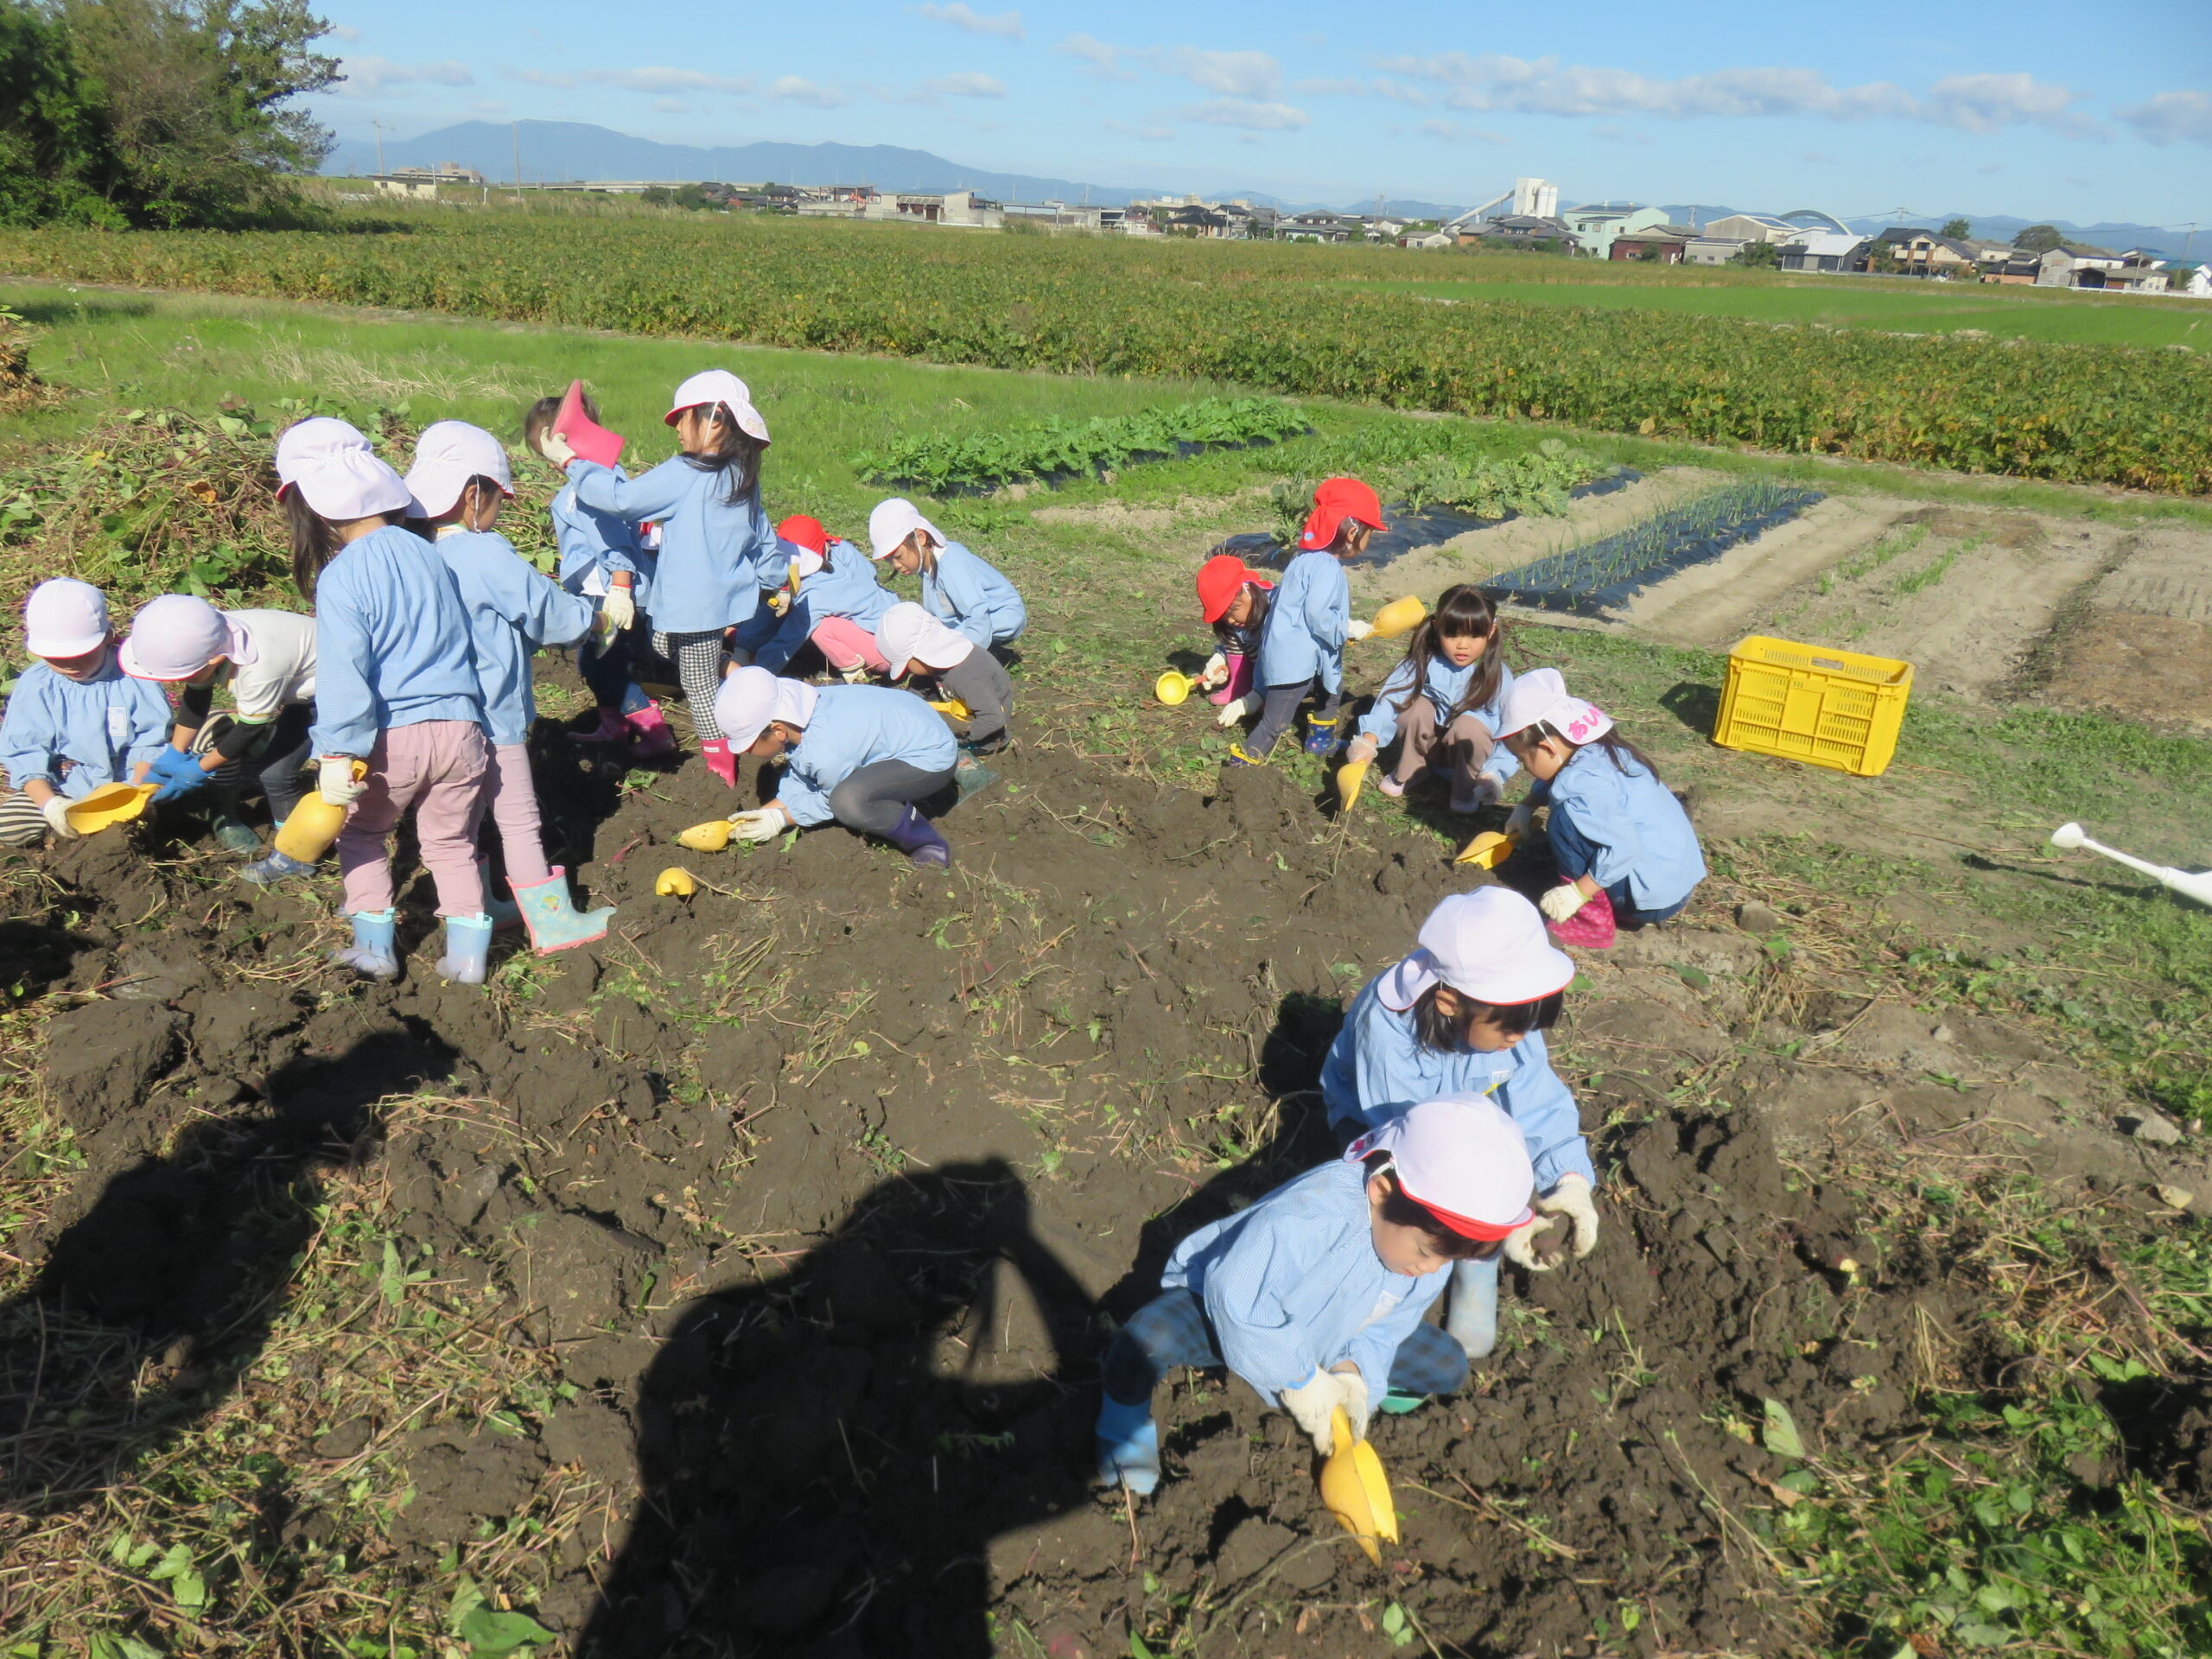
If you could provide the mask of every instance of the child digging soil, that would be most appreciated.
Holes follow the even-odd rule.
[[[1294,1179],[1236,1215],[1199,1230],[1177,1248],[1162,1274],[1163,1291],[1116,1333],[1102,1361],[1103,1399],[1096,1432],[1099,1482],[1149,1494],[1162,1471],[1150,1395],[1172,1367],[1229,1368],[1269,1402],[1280,1403],[1325,1456],[1332,1451],[1332,1414],[1344,1408],[1356,1440],[1364,1438],[1372,1409],[1410,1410],[1429,1395],[1455,1392],[1466,1379],[1466,1355],[1455,1338],[1421,1318],[1442,1291],[1454,1262],[1496,1256],[1506,1238],[1534,1219],[1528,1207],[1534,1177],[1520,1130],[1493,1102],[1476,1096],[1424,1102],[1355,1140],[1342,1158]]]

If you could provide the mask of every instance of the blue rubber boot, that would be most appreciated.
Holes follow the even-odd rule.
[[[1484,1357],[1495,1348],[1497,1329],[1498,1264],[1495,1257],[1486,1261],[1461,1260],[1454,1264],[1450,1282],[1446,1313],[1442,1325],[1446,1333],[1459,1342],[1471,1361]]]
[[[1232,742],[1223,763],[1226,767],[1259,766],[1268,764],[1266,754],[1251,753],[1242,743]]]
[[[1310,754],[1323,756],[1329,754],[1337,747],[1339,717],[1335,715],[1309,715],[1307,718],[1307,733],[1304,744],[1305,751]]]
[[[1096,1432],[1100,1485],[1108,1489],[1123,1484],[1136,1496],[1147,1496],[1155,1490],[1162,1471],[1157,1427],[1151,1415],[1148,1401],[1127,1405],[1103,1395]]]
[[[452,982],[481,986],[488,973],[488,956],[493,932],[493,923],[491,915],[480,912],[475,916],[445,918],[445,950],[435,967],[440,975]]]
[[[364,977],[382,982],[395,980],[400,969],[395,945],[396,911],[388,909],[380,912],[354,912],[350,916],[353,938],[352,946],[331,953],[331,962],[351,968]]]
[[[580,912],[575,906],[564,868],[553,866],[551,876],[544,883],[514,888],[521,921],[527,926],[535,953],[543,956],[604,938],[615,907],[608,906]]]
[[[480,859],[477,862],[486,912],[493,918],[495,931],[506,931],[524,925],[524,918],[518,901],[521,889],[515,889],[517,899],[499,899],[493,895],[491,868],[488,860]]]
[[[920,868],[946,868],[951,861],[951,849],[931,823],[909,804],[887,837],[907,855],[911,863]]]
[[[238,873],[240,879],[257,886],[272,887],[283,880],[312,874],[315,866],[293,858],[272,849],[262,857],[241,868]]]

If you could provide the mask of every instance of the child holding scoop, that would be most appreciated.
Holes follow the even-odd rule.
[[[172,742],[157,759],[150,775],[163,785],[154,798],[158,803],[214,786],[219,794],[213,824],[219,842],[233,853],[257,852],[259,838],[236,814],[242,770],[250,763],[276,823],[281,824],[302,797],[300,776],[309,759],[315,684],[316,632],[313,617],[266,608],[223,613],[203,597],[165,594],[142,607],[118,655],[123,671],[136,678],[180,687]],[[208,741],[214,689],[227,683],[235,709],[219,720]]]
[[[970,729],[960,747],[976,755],[995,753],[1006,746],[1014,690],[1006,668],[988,652],[977,647],[913,603],[894,604],[881,618],[876,637],[887,662],[887,677],[894,681],[909,672],[933,677],[944,695],[967,706]]]
[[[1434,611],[1414,630],[1404,658],[1386,679],[1346,750],[1349,763],[1371,762],[1395,734],[1401,745],[1393,772],[1376,785],[1387,795],[1398,798],[1426,766],[1441,771],[1452,780],[1451,810],[1471,814],[1502,799],[1504,783],[1519,769],[1510,754],[1496,745],[1503,696],[1514,680],[1502,657],[1502,631],[1493,604],[1479,588],[1465,583],[1445,589]]]
[[[1177,1248],[1162,1274],[1163,1294],[1135,1313],[1110,1341],[1102,1364],[1103,1395],[1096,1433],[1100,1483],[1148,1494],[1160,1478],[1160,1445],[1149,1400],[1160,1377],[1173,1366],[1228,1367],[1268,1402],[1280,1403],[1325,1456],[1332,1451],[1332,1411],[1344,1410],[1355,1440],[1364,1439],[1372,1408],[1408,1409],[1428,1395],[1454,1392],[1466,1379],[1466,1354],[1452,1337],[1421,1318],[1443,1289],[1455,1261],[1494,1257],[1507,1237],[1530,1221],[1531,1168],[1520,1130],[1493,1102],[1477,1096],[1421,1103],[1354,1141],[1343,1157],[1288,1182],[1242,1211],[1197,1230]]]
[[[1373,631],[1370,624],[1353,619],[1343,562],[1363,552],[1372,532],[1387,527],[1374,489],[1353,477],[1334,477],[1319,483],[1294,556],[1267,608],[1255,673],[1261,718],[1247,741],[1231,746],[1227,765],[1262,765],[1318,677],[1323,692],[1319,706],[1307,716],[1306,752],[1325,756],[1335,748],[1343,686],[1343,645]],[[1249,709],[1249,696],[1234,715],[1224,709],[1223,723],[1231,723]]]
[[[953,736],[936,712],[912,693],[882,687],[839,685],[819,688],[747,665],[728,674],[717,697],[716,718],[741,752],[785,766],[775,798],[761,809],[732,815],[732,840],[762,843],[789,830],[835,822],[888,840],[918,866],[942,868],[950,863],[950,846],[912,803],[930,798],[953,783],[958,753]]]
[[[531,658],[540,647],[574,645],[594,631],[611,631],[617,614],[569,591],[533,569],[495,529],[504,502],[512,493],[511,467],[504,448],[489,432],[465,423],[445,420],[423,429],[406,483],[429,522],[436,553],[451,572],[467,608],[477,679],[491,741],[487,807],[500,836],[507,880],[537,954],[544,955],[605,938],[612,907],[581,913],[575,908],[564,870],[546,861],[527,740],[537,718]]]
[[[1500,737],[1535,779],[1530,793],[1508,820],[1508,835],[1526,835],[1535,806],[1550,803],[1548,836],[1561,881],[1539,900],[1552,931],[1562,944],[1595,949],[1611,946],[1617,925],[1637,928],[1670,919],[1682,910],[1707,871],[1689,817],[1647,758],[1618,734],[1611,718],[1592,704],[1568,694],[1560,671],[1547,667],[1520,677],[1505,696]]]
[[[762,589],[785,579],[778,543],[760,500],[760,478],[770,434],[743,381],[726,370],[709,370],[692,377],[677,387],[664,421],[677,430],[682,453],[634,480],[577,454],[557,431],[544,435],[541,452],[566,472],[580,505],[637,525],[651,520],[661,530],[652,589],[655,649],[675,663],[707,767],[727,785],[734,788],[736,755],[716,724],[714,702],[724,671],[724,632],[753,618]]]
[[[1243,702],[1253,686],[1262,632],[1274,584],[1264,573],[1249,569],[1235,555],[1219,554],[1209,558],[1196,575],[1196,588],[1203,620],[1212,628],[1217,646],[1198,677],[1199,684],[1209,690],[1209,701],[1219,705],[1237,704],[1217,720],[1217,724],[1234,725],[1246,712]]]
[[[17,680],[0,722],[0,762],[11,789],[0,795],[0,844],[29,847],[49,833],[59,839],[74,839],[79,833],[67,820],[67,805],[108,785],[143,782],[162,753],[170,725],[170,705],[156,686],[125,675],[118,664],[105,596],[96,588],[72,578],[45,581],[31,592],[24,609],[25,645],[35,660]]]
[[[1425,1100],[1445,1096],[1488,1097],[1516,1123],[1534,1170],[1538,1214],[1505,1242],[1504,1255],[1530,1271],[1548,1270],[1536,1249],[1538,1236],[1562,1219],[1570,1225],[1573,1254],[1585,1256],[1596,1244],[1595,1176],[1574,1098],[1550,1065],[1544,1033],[1556,1022],[1575,969],[1571,959],[1550,944],[1535,906],[1508,888],[1491,887],[1444,899],[1422,924],[1414,953],[1370,982],[1357,995],[1325,1061],[1319,1084],[1332,1129],[1348,1141]],[[1498,1265],[1494,1256],[1457,1264],[1445,1327],[1471,1357],[1481,1358],[1495,1346]]]
[[[888,562],[899,575],[920,575],[923,607],[975,645],[987,650],[1010,645],[1027,627],[1026,607],[1019,593],[1003,575],[963,545],[950,541],[906,499],[892,497],[879,504],[870,513],[869,533],[874,559]]]

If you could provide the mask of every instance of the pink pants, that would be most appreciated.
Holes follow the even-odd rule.
[[[813,628],[810,636],[832,669],[841,672],[863,666],[875,672],[887,674],[890,664],[879,648],[873,632],[858,621],[847,618],[836,617],[826,619]]]
[[[347,913],[388,911],[394,904],[394,887],[385,841],[410,807],[415,810],[420,853],[437,887],[440,915],[450,918],[483,914],[485,893],[476,864],[475,836],[484,811],[490,749],[480,726],[469,721],[432,721],[381,732],[368,759],[370,770],[365,791],[354,804],[336,844]]]
[[[511,888],[538,886],[552,878],[543,848],[539,806],[536,795],[526,745],[493,745],[486,778],[489,814],[500,833],[507,879]]]

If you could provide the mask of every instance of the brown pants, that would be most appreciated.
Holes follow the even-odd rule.
[[[1447,728],[1440,726],[1434,706],[1427,696],[1415,695],[1396,721],[1402,748],[1391,774],[1395,783],[1409,784],[1426,766],[1447,766],[1455,795],[1466,793],[1497,745],[1493,735],[1478,715],[1470,712],[1457,716]]]

